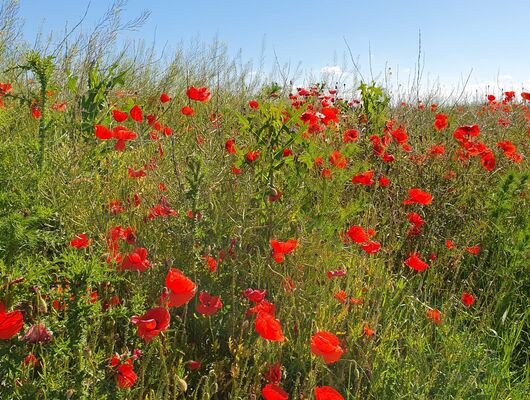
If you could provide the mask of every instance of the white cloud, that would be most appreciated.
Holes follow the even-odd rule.
[[[339,75],[343,72],[341,67],[339,66],[326,66],[322,68],[321,67],[320,72],[323,74],[330,74]]]

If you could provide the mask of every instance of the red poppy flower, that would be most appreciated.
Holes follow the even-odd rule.
[[[479,245],[474,246],[466,247],[466,249],[465,249],[468,253],[475,254],[479,254],[481,249]]]
[[[387,178],[383,176],[380,176],[378,180],[380,186],[385,187],[389,185],[390,184],[390,180]]]
[[[246,156],[246,159],[251,162],[256,160],[259,157],[260,153],[259,151],[249,151]]]
[[[330,156],[329,160],[330,164],[340,169],[344,169],[347,165],[348,159],[342,155],[339,151],[333,151],[333,152]]]
[[[256,290],[251,288],[247,288],[243,293],[244,298],[245,297],[252,302],[257,303],[259,303],[264,300],[264,299],[266,295],[266,291],[264,290]]]
[[[31,108],[31,110],[33,118],[38,119],[40,119],[42,115],[42,113],[38,106],[34,105]]]
[[[445,244],[446,248],[450,249],[454,248],[454,242],[451,240],[446,240]]]
[[[347,230],[347,235],[353,242],[361,244],[362,243],[368,242],[370,240],[369,236],[366,231],[362,227],[353,225],[355,226],[350,227],[348,231]]]
[[[119,387],[124,389],[132,387],[136,381],[137,376],[133,369],[133,365],[126,363],[120,365],[117,369],[117,383]]]
[[[375,241],[370,241],[360,246],[366,253],[370,254],[374,254],[378,252],[381,248],[381,244],[379,242]]]
[[[311,352],[316,355],[322,357],[326,363],[331,364],[337,362],[341,358],[345,351],[341,346],[338,337],[332,333],[327,331],[320,331],[311,336]]]
[[[369,186],[375,183],[373,179],[374,173],[373,169],[368,171],[357,175],[352,178],[352,183],[355,184],[359,184],[367,186]]]
[[[416,203],[424,205],[429,205],[432,201],[432,195],[419,189],[415,188],[409,190],[409,198],[402,201],[406,205]]]
[[[208,255],[204,256],[204,258],[206,261],[208,265],[208,267],[212,273],[216,272],[217,268],[217,263],[216,259]]]
[[[90,241],[84,232],[83,234],[78,235],[70,242],[70,246],[79,249],[88,247],[90,243]]]
[[[426,312],[426,316],[431,319],[432,319],[435,324],[438,325],[441,323],[441,312],[437,309],[431,309]]]
[[[24,323],[23,314],[19,311],[6,312],[5,306],[0,302],[0,339],[6,340],[11,338],[17,334],[21,329]]]
[[[444,130],[448,125],[448,116],[444,114],[436,114],[435,116],[435,120],[434,125],[435,129],[439,131]]]
[[[284,258],[284,255],[291,253],[298,245],[298,241],[294,239],[290,239],[285,242],[281,242],[273,239],[270,242],[273,252],[273,257],[276,262],[279,263],[283,262]]]
[[[113,134],[111,130],[110,131],[107,127],[100,125],[96,125],[95,128],[95,133],[96,137],[102,140],[107,140],[113,138]]]
[[[461,297],[461,300],[464,305],[468,307],[469,307],[474,304],[475,300],[474,296],[470,293],[466,292],[464,292]]]
[[[166,287],[170,290],[169,297],[169,307],[179,307],[187,303],[195,296],[197,289],[196,284],[185,276],[180,270],[171,267],[166,278]]]
[[[211,316],[217,313],[221,309],[223,305],[221,301],[220,296],[212,296],[207,292],[200,292],[199,298],[200,304],[197,305],[196,310],[199,313],[204,315]]]
[[[270,383],[264,386],[261,393],[265,400],[288,400],[289,397],[287,393],[280,387],[278,385]]]
[[[408,266],[416,271],[422,271],[428,268],[430,266],[422,260],[421,261],[420,254],[417,252],[413,252],[409,257],[404,263]]]
[[[169,102],[171,99],[168,94],[164,92],[165,93],[162,93],[160,97],[160,101],[163,103]]]
[[[134,316],[131,318],[131,322],[138,327],[137,335],[145,340],[148,344],[153,338],[157,336],[163,331],[167,329],[170,323],[170,315],[167,309],[163,307],[157,307],[149,310],[142,316]]]
[[[130,111],[131,118],[135,121],[141,123],[143,120],[143,113],[141,109],[138,105],[134,105],[132,109]]]
[[[338,392],[334,389],[328,386],[324,386],[320,387],[317,386],[315,389],[315,400],[344,400],[344,397]]]
[[[521,92],[521,96],[523,100],[528,101],[530,101],[530,92]]]
[[[200,102],[204,102],[208,101],[211,97],[211,94],[206,87],[196,88],[193,86],[189,88],[188,88],[186,92],[186,95],[192,100],[198,101]]]
[[[202,364],[201,363],[200,361],[191,360],[186,363],[188,369],[192,370],[196,370],[200,369]]]
[[[188,106],[184,106],[181,110],[181,112],[183,115],[190,116],[194,115],[195,111],[194,109]]]
[[[231,154],[236,154],[235,141],[234,139],[228,139],[225,144],[225,147],[228,153]]]
[[[496,162],[494,154],[492,151],[488,149],[488,150],[481,153],[481,162],[484,168],[490,172],[495,168]]]
[[[344,143],[348,143],[355,142],[359,137],[359,133],[357,130],[353,129],[349,129],[343,133],[343,141]]]
[[[275,316],[267,312],[259,312],[256,317],[255,322],[255,329],[258,334],[263,338],[272,341],[282,342],[285,341],[285,337],[284,337],[280,322]]]
[[[259,107],[259,103],[257,101],[253,100],[252,100],[250,101],[249,102],[249,107],[253,109],[258,109]]]
[[[137,170],[135,170],[129,167],[128,170],[128,175],[133,178],[137,178],[146,176],[147,175],[145,171],[143,169]]]
[[[366,323],[363,328],[363,330],[364,334],[370,337],[374,335],[375,334],[375,330],[370,329],[368,325]]]
[[[347,296],[348,297],[345,291],[344,290],[340,290],[340,291],[334,294],[334,297],[342,304],[346,304],[347,300]]]
[[[125,112],[123,112],[119,110],[112,110],[113,117],[116,122],[120,123],[126,120],[127,120],[129,115]]]
[[[334,122],[338,123],[339,121],[338,117],[339,109],[334,107],[325,107],[321,109],[321,113],[323,116],[321,119],[322,123],[327,126],[330,122]]]
[[[144,248],[135,248],[133,252],[130,253],[125,257],[119,270],[130,270],[142,272],[148,269],[151,265],[147,258],[147,250]]]

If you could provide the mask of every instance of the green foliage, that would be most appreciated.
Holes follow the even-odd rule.
[[[363,82],[359,85],[358,89],[361,93],[362,108],[365,114],[367,115],[370,128],[373,133],[379,134],[386,124],[387,118],[386,114],[390,101],[390,97],[385,93],[384,89],[373,82],[369,85]]]

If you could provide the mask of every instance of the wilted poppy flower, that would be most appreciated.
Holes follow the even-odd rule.
[[[132,387],[136,381],[137,377],[136,373],[134,372],[132,364],[125,363],[120,365],[117,369],[117,383],[119,387],[123,389]]]
[[[170,290],[169,295],[169,307],[179,307],[189,302],[194,296],[196,294],[197,288],[196,284],[185,276],[180,270],[171,267],[166,278],[166,287]]]
[[[170,315],[167,309],[163,307],[157,307],[149,310],[142,316],[134,316],[131,318],[131,322],[138,327],[137,336],[143,338],[147,344],[155,337],[168,328],[170,321]]]
[[[186,95],[192,100],[198,101],[200,102],[204,102],[208,101],[211,97],[211,94],[206,87],[196,88],[193,86],[189,88],[188,88],[186,92]]]
[[[345,352],[342,346],[341,348],[340,342],[337,336],[330,332],[326,331],[320,331],[311,336],[311,352],[314,354],[323,358],[325,362],[329,364],[334,363],[340,359]]]
[[[410,254],[409,258],[404,262],[405,264],[416,271],[422,271],[428,268],[430,266],[422,260],[421,261],[420,254],[417,252],[413,252],[415,253]]]
[[[270,314],[265,312],[259,312],[256,317],[255,322],[255,329],[258,334],[263,338],[272,341],[282,342],[286,340],[285,339],[281,326],[280,321]]]
[[[324,386],[320,387],[317,386],[315,389],[315,400],[344,400],[344,397],[338,392],[334,389],[328,386]]]
[[[6,312],[5,306],[0,302],[0,339],[6,340],[11,338],[17,334],[23,326],[24,322],[23,318],[23,314],[19,311]]]
[[[24,366],[28,366],[29,365],[34,368],[38,367],[40,363],[33,353],[30,353],[25,357],[23,362]]]
[[[200,304],[197,304],[196,311],[201,314],[210,316],[215,314],[221,309],[223,305],[219,296],[212,296],[207,292],[200,292],[199,298]]]
[[[278,361],[277,363],[270,365],[264,374],[264,376],[267,382],[272,384],[276,384],[276,385],[280,383],[282,377],[281,370],[281,365]]]
[[[470,293],[468,292],[464,292],[461,297],[461,300],[464,305],[468,307],[469,307],[474,304],[475,300],[474,296]]]
[[[31,344],[40,343],[46,343],[51,340],[53,335],[51,331],[48,330],[44,324],[35,324],[28,329],[24,335],[23,339],[27,342]]]
[[[70,246],[79,249],[88,247],[90,243],[90,241],[84,232],[83,234],[78,235],[70,242]]]
[[[280,387],[278,385],[270,383],[264,386],[261,393],[265,400],[288,400],[289,397],[287,393]]]
[[[435,324],[439,325],[441,322],[441,312],[437,309],[431,309],[426,312],[426,316],[431,319],[432,319]]]
[[[410,204],[416,203],[424,205],[429,205],[432,201],[432,195],[428,193],[416,188],[413,188],[409,190],[409,198],[403,200],[403,204],[407,205]]]
[[[167,93],[163,92],[160,97],[160,101],[163,103],[169,102],[171,99]]]

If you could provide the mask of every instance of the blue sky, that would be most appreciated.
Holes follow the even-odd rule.
[[[129,0],[123,18],[133,18],[146,8],[152,12],[149,20],[140,31],[124,33],[122,40],[144,38],[149,43],[156,37],[157,48],[173,49],[179,41],[187,43],[194,39],[209,42],[217,35],[234,53],[241,49],[244,59],[258,60],[264,42],[266,69],[272,69],[275,52],[281,63],[290,61],[296,66],[300,61],[304,74],[317,73],[323,70],[338,71],[347,52],[343,37],[347,40],[354,55],[359,61],[364,76],[369,76],[369,46],[371,50],[374,75],[383,71],[386,63],[392,68],[395,77],[398,67],[404,84],[413,69],[417,59],[419,29],[422,36],[422,51],[425,57],[424,76],[432,81],[438,78],[443,85],[454,86],[473,70],[468,89],[498,84],[505,89],[530,89],[530,0],[493,1],[489,0],[446,0],[438,2],[423,0],[324,1],[308,0],[259,1],[221,0],[153,0],[149,1]],[[24,35],[31,42],[39,30],[63,32],[66,20],[71,27],[84,13],[88,0],[20,0],[20,15],[25,20]],[[82,28],[89,30],[103,14],[111,1],[93,0],[87,17]]]

